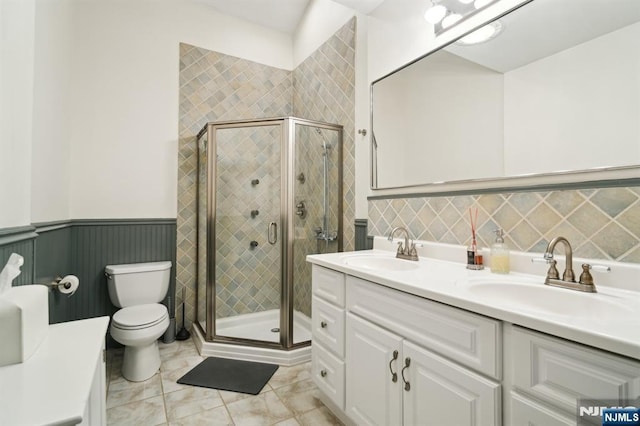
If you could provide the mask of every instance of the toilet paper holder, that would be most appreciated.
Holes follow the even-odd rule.
[[[71,284],[70,282],[62,282],[63,278],[63,277],[58,276],[51,282],[44,285],[48,286],[51,291],[56,290],[60,290],[60,287],[63,287],[65,289],[70,289],[72,285]]]

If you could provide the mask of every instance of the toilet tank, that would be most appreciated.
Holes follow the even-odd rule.
[[[150,303],[160,303],[165,297],[169,288],[171,261],[163,261],[161,262],[135,263],[131,264],[109,265],[105,266],[105,272],[107,276],[108,290],[111,301],[116,306],[121,308],[131,306]]]

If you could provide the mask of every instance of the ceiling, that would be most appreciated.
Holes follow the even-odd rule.
[[[234,16],[254,23],[263,26],[281,31],[289,34],[293,34],[302,18],[307,7],[312,0],[197,0],[195,1],[209,5],[224,14]],[[324,0],[334,2],[350,8],[363,14],[367,14],[377,7],[384,0]]]

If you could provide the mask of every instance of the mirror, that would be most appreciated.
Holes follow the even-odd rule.
[[[582,170],[626,168],[640,165],[640,0],[532,0],[498,19],[502,31],[493,39],[477,44],[461,44],[460,39],[372,83],[372,189],[395,188],[458,181],[499,179],[527,175],[558,175]]]

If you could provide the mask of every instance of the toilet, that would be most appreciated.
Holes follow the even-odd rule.
[[[171,261],[113,265],[105,266],[105,273],[107,277],[109,295],[112,303],[121,309],[114,314],[111,321],[110,334],[117,341],[125,346],[122,374],[125,379],[136,382],[146,380],[153,376],[159,369],[161,364],[157,340],[168,328],[170,321],[166,306],[160,303],[165,297],[169,288]]]

